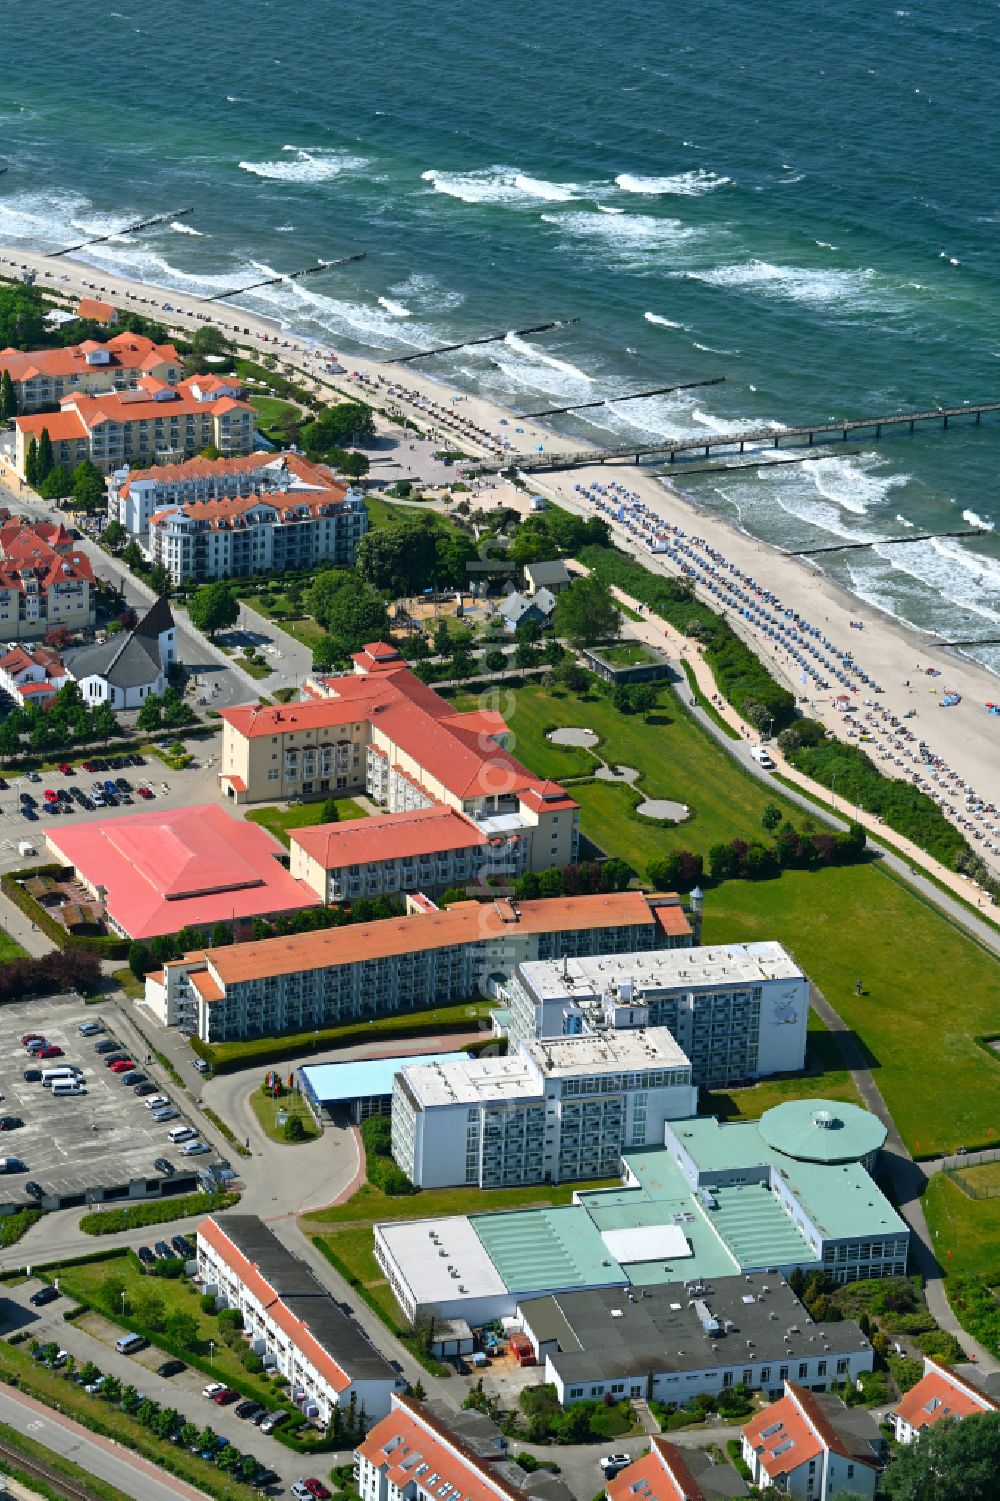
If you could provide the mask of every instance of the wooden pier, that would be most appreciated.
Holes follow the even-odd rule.
[[[551,453],[510,454],[505,459],[475,466],[480,470],[497,471],[516,469],[528,472],[560,470],[631,461],[637,464],[644,458],[665,458],[673,464],[679,456],[691,454],[709,457],[718,450],[730,449],[743,454],[748,447],[778,449],[804,439],[809,446],[824,438],[837,437],[845,441],[851,436],[866,433],[877,441],[885,431],[906,428],[912,434],[917,424],[941,423],[946,430],[954,418],[973,418],[978,426],[983,415],[1000,411],[1000,400],[954,407],[805,424],[776,431],[770,428],[695,438],[665,439],[655,443]]]

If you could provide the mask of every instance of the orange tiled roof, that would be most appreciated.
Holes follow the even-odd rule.
[[[19,416],[15,418],[16,427],[30,437],[40,438],[43,430],[47,430],[51,441],[56,442],[87,438],[87,429],[79,414],[72,410],[57,412]]]
[[[89,557],[74,548],[70,535],[62,526],[48,523],[30,523],[15,517],[0,524],[0,587],[24,589],[26,578],[33,578],[43,592],[54,585],[81,581],[93,585],[94,577]]]
[[[326,870],[352,865],[484,845],[488,839],[474,822],[451,808],[437,806],[427,809],[352,820],[345,823],[320,825],[289,830],[289,839]]]
[[[400,1394],[392,1394],[392,1412],[371,1429],[356,1451],[386,1475],[402,1494],[407,1494],[411,1484],[430,1496],[440,1496],[448,1486],[447,1494],[463,1501],[526,1501],[525,1494],[493,1471],[491,1462],[476,1455],[434,1418],[421,1404]],[[433,1475],[438,1476],[432,1485],[429,1478]]]
[[[621,1471],[605,1487],[608,1501],[710,1501],[705,1492],[691,1473],[683,1452],[678,1446],[663,1438],[654,1435],[650,1452]]]
[[[758,1454],[763,1469],[772,1480],[777,1476],[786,1474],[822,1454],[824,1446],[798,1406],[788,1385],[785,1396],[766,1408],[742,1428],[743,1435]]]
[[[157,345],[143,335],[125,332],[114,336],[102,344],[92,340],[61,348],[24,352],[9,347],[0,352],[0,370],[7,369],[13,381],[21,382],[42,375],[54,378],[128,370],[136,371],[153,369],[165,364],[180,366],[180,357],[173,345]],[[102,349],[109,355],[106,363],[88,364],[86,355]]]
[[[962,1379],[956,1372],[944,1369],[932,1361],[925,1360],[925,1375],[903,1397],[892,1411],[912,1428],[919,1431],[933,1426],[945,1418],[959,1419],[980,1413],[1000,1410],[1000,1404]]]
[[[536,934],[653,924],[653,915],[645,895],[637,891],[522,901],[515,906],[505,900],[483,903],[472,901],[456,903],[444,910],[366,922],[287,937],[278,937],[205,950],[205,959],[223,986],[262,977],[335,966],[420,951],[494,940],[508,934]]]
[[[78,318],[105,323],[110,323],[116,316],[117,310],[113,305],[91,299],[81,299],[76,310]]]

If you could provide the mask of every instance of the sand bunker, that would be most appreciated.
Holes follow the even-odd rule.
[[[588,728],[582,727],[565,727],[548,731],[546,738],[552,743],[558,745],[590,748],[596,744],[599,738],[596,732]]]
[[[636,811],[645,817],[660,819],[668,819],[675,822],[679,822],[688,817],[691,810],[685,804],[667,799],[647,799],[637,805]]]

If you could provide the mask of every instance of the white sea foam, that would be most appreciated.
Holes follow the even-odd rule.
[[[276,226],[275,228],[275,232],[282,233],[291,233],[295,231],[295,225],[290,223]]]
[[[687,325],[667,318],[647,310],[644,314],[644,320],[652,324],[672,329],[676,329],[686,331],[690,331]]]
[[[174,232],[191,236],[206,237],[204,232],[200,231],[195,228],[180,221],[171,221],[170,227]]]
[[[556,226],[563,234],[592,244],[605,254],[609,252],[624,264],[642,263],[666,250],[676,255],[684,245],[694,246],[705,237],[702,230],[686,225],[676,219],[629,213],[614,216],[583,210],[576,210],[557,214],[543,213],[540,217],[543,222]]]
[[[849,270],[828,270],[775,265],[761,260],[751,260],[746,262],[724,265],[707,270],[690,270],[685,273],[687,277],[711,286],[755,292],[765,296],[807,304],[827,305],[850,304],[871,299],[877,290],[875,273],[869,269]]]
[[[377,300],[379,304],[392,316],[398,318],[408,318],[412,316],[411,310],[399,303],[395,302],[384,296],[379,296]]]
[[[573,381],[592,385],[592,377],[574,365],[549,354],[538,347],[527,343],[515,333],[508,333],[504,341],[505,345],[520,355],[561,373]]]
[[[416,303],[421,313],[439,312],[451,310],[461,305],[465,299],[463,293],[442,287],[434,277],[426,273],[414,272],[402,282],[390,286],[387,291],[395,298],[403,299],[405,303]]]
[[[971,509],[967,509],[962,512],[962,518],[972,527],[991,532],[995,530],[995,524],[991,521],[981,516]]]
[[[877,546],[873,550],[896,570],[916,581],[925,590],[933,590],[946,602],[993,624],[1000,624],[1000,562],[970,551],[961,544],[947,539],[935,538],[883,549]]]
[[[654,195],[701,196],[730,184],[731,179],[703,169],[698,169],[662,177],[636,175],[625,173],[618,175],[615,180],[616,185],[623,191],[635,194]]]
[[[915,523],[898,512],[895,517],[896,522],[906,528],[911,529],[914,527]]]
[[[598,211],[605,214],[614,215],[621,215],[626,211],[615,206],[598,203],[596,205]]]
[[[286,145],[281,148],[287,156],[273,161],[240,161],[238,165],[243,170],[265,179],[301,183],[323,182],[332,180],[346,172],[359,171],[368,165],[368,159],[347,152],[320,148],[304,148],[293,145]]]
[[[708,352],[722,356],[735,356],[739,355],[740,351],[711,346],[692,340],[692,346],[702,352]]]
[[[451,173],[430,169],[421,174],[421,180],[430,183],[435,191],[471,204],[512,204],[537,200],[556,202],[572,201],[577,195],[578,191],[575,185],[554,183],[527,175],[512,167],[497,165],[467,173]]]
[[[891,490],[906,485],[910,478],[906,475],[890,474],[886,475],[875,472],[883,462],[877,454],[869,453],[849,458],[823,457],[805,466],[818,494],[855,515],[866,515],[871,507],[884,501]]]

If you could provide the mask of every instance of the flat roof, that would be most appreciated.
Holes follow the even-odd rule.
[[[611,1255],[623,1265],[642,1262],[684,1259],[691,1257],[692,1252],[681,1225],[671,1224],[659,1224],[604,1230],[602,1238]]]
[[[517,1054],[508,1057],[478,1058],[462,1055],[447,1062],[416,1058],[404,1070],[406,1082],[413,1096],[425,1107],[480,1103],[534,1098],[541,1099],[544,1086],[537,1072],[528,1066],[523,1057]]]
[[[631,982],[637,1000],[645,990],[674,989],[688,990],[723,985],[755,985],[771,980],[806,980],[803,972],[779,942],[769,941],[678,949],[649,950],[635,953],[554,960],[530,960],[519,966],[519,973],[538,1000],[567,997],[579,999],[601,995],[611,986]]]
[[[461,1052],[447,1052],[331,1063],[303,1065],[298,1071],[303,1082],[322,1106],[376,1096],[391,1096],[395,1075],[410,1064],[446,1064],[464,1061],[468,1056]]]
[[[515,1294],[537,1291],[540,1285],[553,1290],[624,1284],[629,1280],[620,1264],[613,1258],[585,1210],[575,1206],[496,1213],[472,1216],[471,1225],[507,1289]]]
[[[533,1060],[541,1071],[551,1077],[574,1077],[582,1073],[597,1075],[621,1069],[632,1071],[665,1068],[690,1068],[689,1059],[666,1027],[627,1029],[597,1035],[585,1034],[524,1041],[521,1046],[525,1056]]]
[[[831,1239],[859,1236],[909,1235],[908,1229],[860,1162],[820,1162],[795,1159],[774,1150],[765,1139],[757,1121],[721,1123],[713,1117],[668,1122],[665,1129],[668,1152],[673,1137],[692,1158],[703,1181],[710,1182],[713,1175],[736,1168],[767,1168],[778,1174],[825,1237]]]
[[[139,939],[177,932],[183,928],[320,906],[321,898],[305,883],[294,879],[280,863],[285,850],[265,829],[233,816],[216,804],[172,809],[157,809],[124,817],[46,830],[46,841],[57,858],[73,867],[92,889],[104,888],[107,914],[130,938]]]
[[[851,1103],[821,1099],[787,1101],[768,1110],[760,1117],[759,1130],[764,1141],[776,1151],[796,1159],[828,1163],[862,1159],[882,1148],[887,1136],[887,1128],[877,1116]]]
[[[565,1381],[585,1376],[620,1377],[640,1371],[679,1372],[743,1363],[751,1339],[753,1361],[786,1362],[829,1352],[834,1357],[869,1350],[870,1344],[854,1320],[815,1324],[783,1279],[765,1271],[700,1283],[672,1281],[631,1294],[624,1288],[597,1289],[522,1301],[518,1307],[533,1334],[542,1341],[556,1341],[560,1350],[551,1359]]]
[[[469,1218],[462,1216],[378,1223],[375,1228],[399,1268],[416,1303],[427,1304],[453,1300],[467,1296],[474,1298],[502,1297],[508,1290]]]

